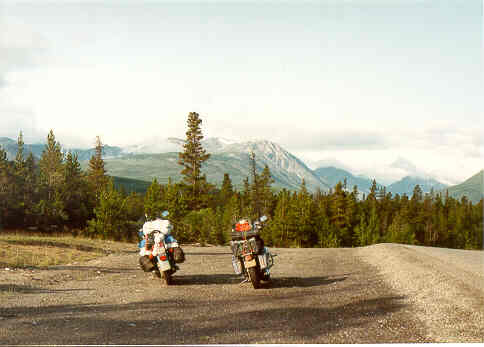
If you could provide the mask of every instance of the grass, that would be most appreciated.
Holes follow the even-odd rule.
[[[49,236],[30,234],[22,231],[3,231],[0,235],[0,267],[24,268],[28,267],[43,268],[54,265],[70,264],[75,262],[80,263],[101,257],[111,253],[120,253],[129,245],[126,243],[61,235],[49,235]]]

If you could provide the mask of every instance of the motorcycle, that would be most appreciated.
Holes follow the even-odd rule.
[[[262,223],[267,220],[267,216],[262,216],[259,220],[252,224],[248,219],[239,220],[232,231],[232,240],[230,244],[232,252],[232,261],[234,272],[238,275],[243,274],[245,278],[244,282],[250,281],[255,289],[261,287],[261,281],[267,282],[270,281],[270,270],[274,264],[274,256],[264,244],[263,241],[258,234],[262,228]]]
[[[178,263],[182,263],[185,259],[183,251],[174,237],[170,234],[172,228],[170,222],[164,219],[159,218],[145,223],[138,234],[142,239],[138,245],[140,258],[139,261],[141,268],[146,272],[152,272],[158,277],[163,279],[167,285],[172,284],[172,276],[179,268]],[[164,217],[168,216],[167,210],[161,215]]]

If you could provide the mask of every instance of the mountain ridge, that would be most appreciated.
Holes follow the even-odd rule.
[[[256,165],[259,172],[263,170],[264,166],[268,165],[275,180],[275,187],[296,190],[300,188],[303,178],[309,190],[314,191],[319,189],[327,192],[346,177],[348,190],[352,189],[355,184],[361,193],[368,193],[374,179],[361,175],[355,175],[346,169],[333,166],[318,167],[314,170],[308,167],[306,163],[276,143],[264,139],[241,142],[214,137],[202,140],[202,145],[211,156],[212,160],[207,163],[208,178],[219,184],[223,181],[223,173],[228,172],[235,185],[241,187],[243,179],[249,176],[249,154],[252,150],[256,156]],[[151,143],[122,147],[105,145],[103,149],[103,157],[110,175],[149,182],[155,177],[161,182],[166,182],[169,175],[175,181],[181,178],[177,153],[183,150],[184,140],[174,137],[169,137],[164,139],[156,138]],[[465,183],[464,188],[459,184],[454,186],[447,186],[432,178],[413,176],[404,177],[386,186],[387,193],[412,195],[414,186],[418,183],[424,192],[437,191],[443,192],[446,188],[450,189],[450,195],[458,197],[463,192],[471,196],[474,202],[480,196],[475,189],[480,189],[478,185]],[[6,137],[0,137],[0,146],[6,150],[9,160],[14,160],[17,149],[17,141]],[[62,151],[70,151],[77,154],[84,169],[87,162],[94,153],[94,148],[85,149],[79,148],[66,149]],[[46,144],[24,144],[26,154],[31,152],[39,159]],[[169,149],[170,151],[158,154],[159,149]],[[378,187],[385,186],[376,179]],[[163,160],[164,164],[152,165]]]

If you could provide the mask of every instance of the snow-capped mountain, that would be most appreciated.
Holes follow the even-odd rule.
[[[180,139],[172,137],[166,138],[159,138],[157,137],[148,139],[142,143],[125,147],[123,149],[123,154],[151,154],[158,153],[177,152],[182,151],[184,141]]]
[[[286,182],[287,185],[294,188],[300,187],[303,178],[308,189],[313,190],[320,189],[326,192],[330,187],[324,179],[317,176],[303,162],[276,143],[265,140],[258,140],[224,145],[218,152],[226,155],[237,156],[248,156],[250,152],[254,152],[256,161],[262,168],[267,164],[274,178]]]

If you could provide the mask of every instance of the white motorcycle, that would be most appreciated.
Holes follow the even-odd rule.
[[[179,268],[178,263],[182,263],[185,259],[183,251],[176,240],[171,234],[172,227],[169,221],[165,219],[158,218],[144,223],[143,227],[138,234],[143,239],[138,244],[140,257],[139,262],[142,269],[146,272],[154,272],[156,276],[163,279],[167,285],[172,284],[172,276]],[[166,211],[162,213],[162,217],[166,217],[169,213]]]
[[[248,219],[242,219],[236,223],[232,232],[232,240],[230,244],[232,252],[232,261],[234,272],[238,275],[244,274],[245,278],[244,282],[249,280],[255,289],[259,288],[262,281],[270,281],[270,269],[274,264],[274,256],[264,244],[262,239],[258,235],[262,227],[262,223],[266,221],[268,217],[264,216],[259,220],[252,224]]]

